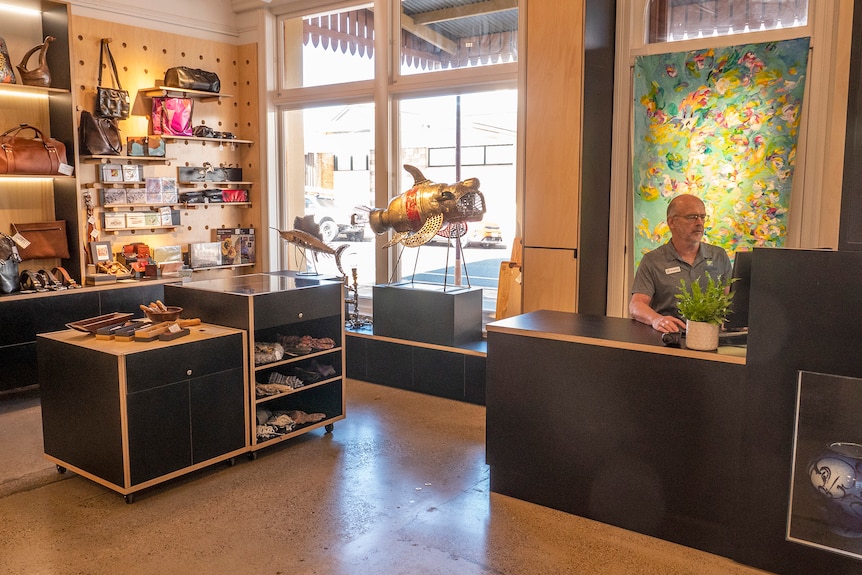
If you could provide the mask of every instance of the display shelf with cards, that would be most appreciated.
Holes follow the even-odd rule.
[[[182,307],[188,313],[209,322],[218,318],[219,324],[246,330],[249,334],[249,356],[251,425],[250,430],[252,457],[257,450],[322,427],[328,432],[333,431],[333,424],[346,416],[343,369],[343,294],[341,282],[286,271],[244,275],[216,280],[203,280],[165,286],[165,303]]]

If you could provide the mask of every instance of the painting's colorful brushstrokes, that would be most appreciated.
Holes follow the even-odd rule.
[[[760,246],[782,246],[785,239],[810,39],[802,39],[638,57],[635,64],[633,172],[635,243],[635,267],[643,254],[667,241],[671,236],[664,217],[668,201],[677,194],[692,193],[702,198],[707,206],[706,241],[724,247],[731,256],[736,249]]]

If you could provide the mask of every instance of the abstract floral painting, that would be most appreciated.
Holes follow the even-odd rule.
[[[709,218],[705,226],[705,241],[724,247],[731,257],[736,250],[764,246],[782,246],[785,240],[809,48],[809,37],[785,41],[744,45],[638,57],[634,68],[633,191],[635,253],[635,268],[644,254],[671,239],[665,219],[667,203],[677,194],[695,194],[705,201]]]

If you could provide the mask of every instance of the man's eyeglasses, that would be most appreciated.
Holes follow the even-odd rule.
[[[705,223],[709,217],[707,214],[689,214],[687,215],[677,215],[676,217],[682,218],[692,223],[699,219]]]

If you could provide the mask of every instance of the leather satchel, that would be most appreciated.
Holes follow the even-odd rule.
[[[13,128],[0,135],[0,174],[41,175],[52,175],[60,173],[60,166],[67,163],[66,150],[65,145],[60,141],[50,138],[46,138],[41,131],[29,124],[20,124],[17,128]],[[34,133],[34,137],[28,138],[21,135],[24,130],[30,130]]]
[[[66,220],[16,224],[11,225],[13,234],[18,234],[31,243],[25,248],[19,249],[19,254],[22,260],[49,258],[69,259],[70,255],[66,230]]]
[[[220,79],[216,73],[184,66],[168,68],[165,74],[164,85],[168,87],[217,93],[220,91]]]
[[[122,89],[115,62],[109,46],[110,39],[104,38],[101,41],[101,47],[96,104],[96,115],[104,118],[127,119],[130,114],[130,101],[129,92]],[[112,82],[117,88],[102,86],[102,76],[106,54],[111,70]]]
[[[123,149],[122,140],[118,126],[113,118],[96,118],[89,111],[83,110],[80,117],[79,132],[79,142],[83,155],[120,155]]]

